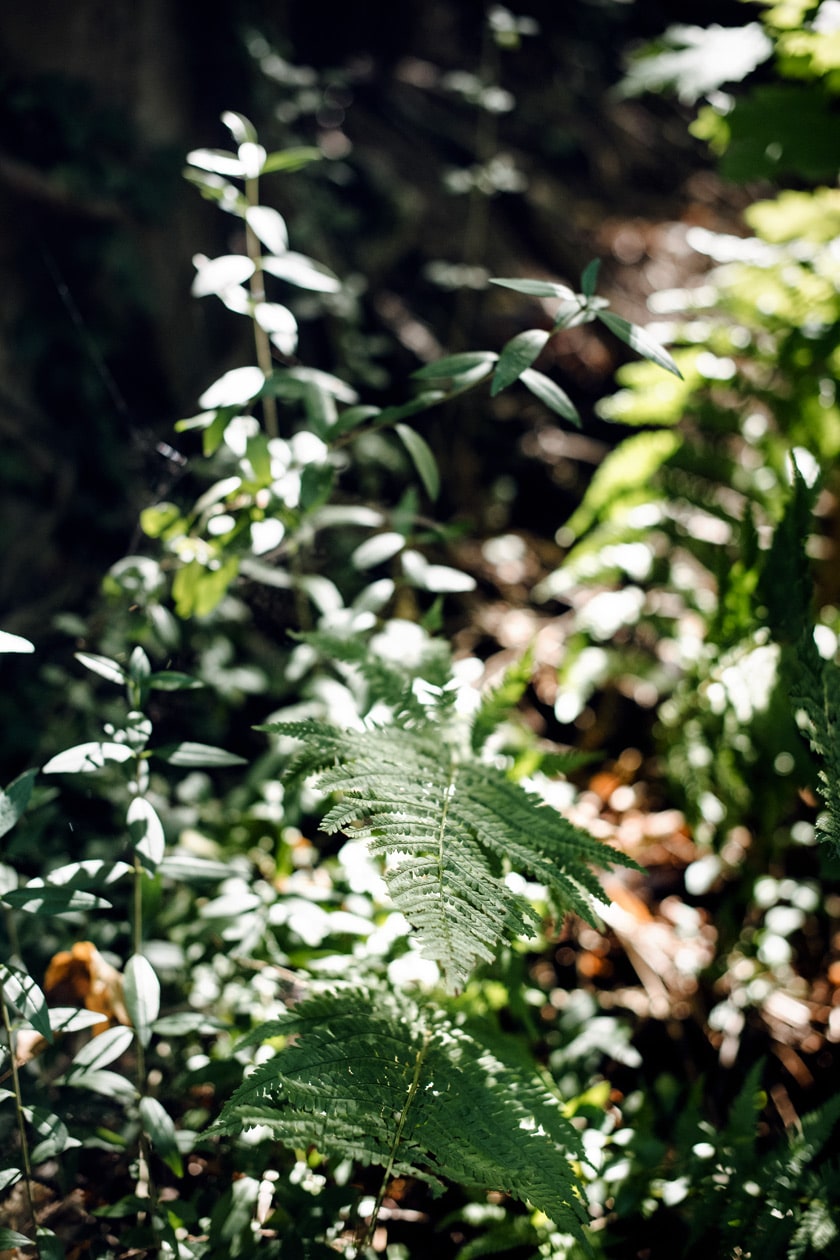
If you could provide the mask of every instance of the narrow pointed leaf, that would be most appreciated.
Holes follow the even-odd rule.
[[[262,173],[265,174],[277,171],[294,172],[315,161],[321,160],[325,155],[318,148],[303,146],[299,146],[285,150],[269,153],[263,163]]]
[[[223,150],[203,148],[190,151],[187,155],[186,160],[190,165],[215,174],[237,178],[244,178],[244,170],[238,157],[232,152]]]
[[[594,295],[600,266],[600,259],[596,258],[589,263],[584,270],[581,277],[581,289],[583,294],[586,298],[590,298]]]
[[[146,1096],[140,1099],[139,1110],[142,1126],[158,1156],[168,1165],[175,1175],[180,1177],[183,1173],[182,1164],[177,1142],[177,1135],[174,1123],[162,1104],[155,1098]]]
[[[234,141],[239,145],[247,142],[256,143],[257,139],[257,132],[252,122],[244,115],[235,111],[225,111],[221,116],[221,121],[231,131]]]
[[[19,653],[28,654],[34,652],[34,645],[27,639],[21,636],[5,631],[0,631],[0,653]]]
[[[45,996],[35,981],[24,970],[5,964],[0,964],[0,981],[2,985],[4,998],[26,1021],[51,1044],[54,1038]]]
[[[248,208],[246,218],[248,225],[266,248],[274,255],[282,255],[288,248],[288,235],[285,221],[278,211],[270,207],[256,205]]]
[[[108,900],[90,892],[77,888],[47,885],[32,880],[26,887],[8,891],[0,899],[3,903],[24,913],[39,915],[55,915],[73,911],[109,908],[111,904]]]
[[[50,759],[43,769],[43,773],[87,773],[101,769],[108,762],[123,763],[133,756],[132,750],[127,745],[110,742],[90,742],[67,749]]]
[[[124,670],[116,661],[100,655],[77,652],[74,657],[90,671],[118,685],[124,684],[126,676]]]
[[[395,431],[403,443],[412,461],[430,499],[434,501],[438,496],[440,489],[440,476],[435,458],[428,444],[416,431],[404,424],[398,422],[395,426]]]
[[[172,691],[203,688],[206,684],[202,681],[182,672],[165,670],[152,673],[148,680],[148,686],[152,689],[167,691]]]
[[[28,770],[16,778],[4,791],[0,792],[0,837],[6,834],[19,819],[25,810],[29,802],[36,774],[36,770]]]
[[[157,975],[148,960],[142,954],[134,954],[126,965],[124,973],[124,997],[126,1008],[131,1019],[141,1045],[147,1046],[151,1037],[152,1025],[159,1015],[160,1005],[160,985]]]
[[[490,392],[494,396],[518,379],[524,370],[528,369],[544,348],[551,334],[547,331],[540,329],[529,329],[512,338],[503,348],[494,372]]]
[[[244,758],[217,747],[189,741],[185,741],[155,750],[155,754],[169,764],[182,767],[203,767],[207,768],[222,767],[247,764]]]
[[[671,355],[642,328],[608,311],[598,311],[595,316],[627,345],[645,358],[653,362],[682,379],[682,375]]]
[[[507,288],[519,293],[532,296],[551,297],[567,300],[575,298],[574,290],[565,285],[552,282],[522,279],[495,278],[490,280],[491,284]]]
[[[2,1227],[0,1230],[0,1245],[3,1249],[18,1248],[34,1248],[35,1244],[34,1240],[19,1232],[13,1229]]]
[[[553,411],[579,428],[582,427],[581,417],[574,404],[564,390],[548,377],[534,369],[529,368],[522,372],[520,379],[529,391]]]
[[[135,851],[146,871],[153,874],[158,867],[165,851],[165,839],[163,826],[156,812],[147,799],[137,796],[131,803],[127,812],[127,823],[133,842]]]
[[[477,351],[454,354],[425,365],[411,374],[413,379],[432,382],[455,380],[459,377],[484,367],[489,371],[498,360],[498,354],[491,351]]]
[[[71,1074],[77,1070],[100,1070],[112,1063],[126,1051],[134,1039],[134,1030],[121,1024],[106,1030],[81,1047],[75,1056],[70,1068]]]

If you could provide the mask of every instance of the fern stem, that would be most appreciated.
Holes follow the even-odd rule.
[[[424,1036],[424,1042],[417,1054],[413,1076],[394,1134],[387,1164],[384,1170],[380,1186],[363,1239],[356,1253],[356,1257],[361,1257],[364,1251],[372,1245],[377,1226],[379,1216],[387,1189],[393,1174],[393,1170],[409,1111],[419,1089],[422,1070],[431,1038],[431,1032],[427,1030]]]

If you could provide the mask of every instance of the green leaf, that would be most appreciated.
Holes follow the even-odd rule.
[[[224,767],[246,764],[246,759],[217,747],[190,741],[184,741],[180,743],[168,745],[156,750],[155,754],[167,763],[175,766],[196,768],[201,767],[207,768]]]
[[[262,170],[263,174],[279,171],[290,173],[299,170],[313,162],[321,160],[324,156],[319,148],[300,146],[269,153],[263,163]]]
[[[164,857],[157,870],[160,875],[176,882],[217,882],[228,878],[231,873],[230,865],[199,857],[182,850],[175,850]]]
[[[27,639],[21,636],[5,631],[0,631],[0,653],[17,653],[26,654],[34,652],[34,645]]]
[[[584,270],[581,277],[581,289],[583,296],[589,299],[594,295],[601,261],[598,257],[589,263]]]
[[[153,1023],[158,1017],[160,1009],[160,982],[150,962],[141,954],[133,954],[126,965],[124,973],[124,996],[125,1004],[140,1043],[144,1047],[149,1044]]]
[[[182,1162],[178,1147],[176,1130],[173,1121],[163,1106],[156,1098],[146,1096],[140,1099],[139,1110],[142,1126],[158,1156],[162,1159],[176,1176],[181,1177],[183,1173]]]
[[[127,813],[127,823],[136,854],[145,870],[151,875],[156,871],[164,854],[165,848],[164,830],[156,811],[145,797],[135,797],[129,806]]]
[[[198,1011],[181,1011],[160,1018],[153,1024],[153,1032],[157,1035],[168,1037],[194,1034],[211,1035],[228,1027],[223,1021],[206,1015]]]
[[[6,892],[0,898],[1,902],[24,913],[47,916],[82,910],[87,911],[97,909],[110,908],[111,902],[95,894],[75,888],[47,885],[34,880],[24,887]]]
[[[391,559],[405,547],[406,541],[403,535],[394,531],[388,531],[371,536],[359,545],[351,555],[350,560],[354,568],[364,570],[374,567]]]
[[[136,683],[145,684],[151,673],[151,665],[148,656],[141,647],[137,646],[132,651],[129,659],[128,668],[128,675],[131,680]]]
[[[529,329],[512,338],[504,347],[494,372],[490,392],[494,396],[518,379],[524,370],[528,369],[544,348],[550,337],[550,332],[540,329]]]
[[[207,685],[202,681],[182,672],[165,670],[152,673],[149,677],[148,684],[150,689],[169,691],[200,689]]]
[[[312,291],[327,293],[338,293],[341,288],[341,281],[330,269],[308,257],[293,251],[288,251],[279,256],[267,255],[262,258],[262,270],[297,287]]]
[[[378,416],[381,412],[381,408],[371,405],[355,405],[347,408],[339,414],[332,428],[331,433],[336,435],[348,432],[358,427],[373,417]]]
[[[54,1039],[45,996],[35,981],[23,970],[8,964],[0,964],[0,984],[2,984],[3,997],[10,1006],[51,1044]]]
[[[220,1121],[211,1132],[235,1133],[265,1123],[279,1143],[296,1150],[313,1144],[322,1154],[387,1167],[390,1175],[421,1179],[439,1190],[444,1180],[503,1191],[531,1204],[580,1240],[587,1215],[571,1161],[582,1158],[580,1138],[564,1115],[560,1101],[524,1063],[520,1045],[485,1026],[449,1016],[445,1007],[426,1008],[399,994],[347,988],[308,996],[291,1011],[248,1036],[246,1042],[283,1036],[283,1048],[268,1062],[257,1068],[224,1105]]]
[[[643,329],[621,317],[607,311],[596,311],[596,318],[606,325],[616,336],[642,356],[682,379],[682,374],[670,354]]]
[[[181,524],[182,520],[180,510],[175,504],[164,502],[143,509],[140,514],[140,526],[147,537],[154,538],[162,537],[176,525]],[[121,683],[124,679],[124,673],[114,661],[109,663],[113,667],[108,673],[104,673],[104,662],[108,659],[88,654],[76,654],[83,664],[113,681],[117,681],[114,671],[119,670]],[[103,667],[96,669],[90,662],[99,661],[103,662]]]
[[[107,1070],[75,1070],[71,1067],[67,1074],[59,1080],[60,1084],[71,1088],[88,1090],[126,1106],[133,1104],[138,1096],[137,1088],[131,1081],[121,1074]]]
[[[67,1253],[64,1241],[51,1230],[43,1226],[38,1226],[36,1230],[36,1243],[38,1251],[38,1260],[66,1260]]]
[[[134,1038],[134,1029],[121,1025],[107,1029],[81,1047],[73,1059],[69,1071],[71,1075],[76,1069],[100,1070],[116,1060],[128,1049]]]
[[[74,657],[90,671],[118,685],[123,685],[126,677],[125,672],[117,662],[107,657],[89,653],[77,652]],[[154,511],[154,509],[147,509],[147,511]]]
[[[224,111],[221,116],[221,121],[230,130],[237,145],[245,143],[256,143],[258,138],[255,127],[245,115],[234,111]]]
[[[455,381],[461,376],[470,375],[478,369],[484,368],[488,373],[498,360],[498,354],[491,351],[473,351],[460,353],[442,358],[426,365],[412,373],[412,379],[435,382]]]
[[[552,297],[564,300],[573,300],[576,296],[573,290],[562,284],[544,281],[520,279],[509,279],[495,278],[490,280],[491,284],[510,289],[516,292],[531,296]]]
[[[573,402],[561,387],[542,373],[529,367],[521,373],[520,379],[529,391],[553,411],[579,428],[583,426],[581,418]]]
[[[226,558],[217,569],[209,569],[196,559],[176,571],[172,589],[177,614],[184,619],[206,616],[217,607],[238,575],[239,563],[235,554]]]
[[[332,465],[326,463],[322,464],[308,463],[302,471],[300,483],[300,496],[299,505],[302,511],[307,512],[316,510],[327,502],[331,496],[335,479],[335,470]]]
[[[43,773],[87,773],[102,769],[108,762],[122,763],[131,759],[133,755],[132,749],[126,745],[109,742],[89,742],[67,749],[50,759],[43,769]]]
[[[12,1185],[16,1183],[23,1175],[22,1170],[9,1168],[10,1169],[0,1169],[0,1193],[2,1193]]]
[[[6,834],[19,819],[25,810],[29,802],[37,770],[28,770],[16,778],[4,791],[0,791],[0,837]]]
[[[33,1165],[43,1162],[54,1157],[70,1147],[80,1146],[80,1141],[70,1137],[66,1126],[60,1118],[42,1106],[24,1107],[24,1114],[42,1140],[31,1150],[31,1161]]]
[[[427,494],[432,501],[436,499],[440,490],[440,478],[435,458],[425,439],[410,427],[398,422],[395,426],[395,431],[405,447],[420,477]]]
[[[4,1227],[0,1229],[0,1247],[6,1249],[15,1247],[30,1248],[34,1248],[36,1244],[33,1240],[15,1230]]]

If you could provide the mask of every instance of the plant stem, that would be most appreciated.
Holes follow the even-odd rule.
[[[36,1233],[35,1244],[39,1257],[41,1253],[37,1238],[37,1225],[32,1194],[30,1153],[25,1124],[25,1120],[18,1068],[16,1057],[15,1040],[2,982],[0,980],[0,1006],[2,1010],[3,1023],[10,1054],[13,1088],[21,1152],[26,1199],[33,1229]]]
[[[362,1256],[365,1250],[372,1245],[377,1226],[379,1214],[392,1176],[397,1154],[410,1108],[419,1089],[421,1074],[430,1041],[430,1033],[426,1032],[423,1045],[417,1054],[413,1076],[394,1134],[388,1161],[384,1171],[375,1203],[364,1235],[356,1253],[357,1259]]]
[[[249,259],[254,263],[254,271],[250,279],[250,294],[255,305],[266,301],[263,274],[261,264],[261,251],[259,241],[246,218],[245,222],[246,248]],[[257,362],[267,381],[271,378],[272,371],[271,343],[268,335],[252,314]],[[279,433],[276,399],[269,395],[264,395],[262,401],[265,428],[269,437],[277,437]],[[246,197],[250,208],[259,205],[259,182],[257,178],[248,178],[245,183]]]

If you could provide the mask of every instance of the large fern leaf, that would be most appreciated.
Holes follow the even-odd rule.
[[[578,1135],[563,1115],[559,1101],[521,1065],[518,1048],[482,1026],[479,1035],[440,1008],[425,1008],[403,996],[348,987],[310,995],[295,1009],[250,1034],[250,1043],[281,1036],[287,1039],[284,1049],[250,1075],[225,1105],[213,1133],[234,1133],[259,1125],[267,1126],[277,1141],[292,1149],[313,1145],[325,1155],[383,1167],[386,1175],[420,1178],[438,1192],[447,1181],[503,1191],[542,1210],[561,1227],[580,1236],[586,1217],[569,1160],[582,1157]]]
[[[315,776],[319,790],[337,795],[321,824],[326,832],[348,831],[366,840],[372,853],[383,858],[385,879],[392,899],[417,932],[424,954],[439,963],[447,989],[458,990],[479,963],[493,961],[502,943],[534,932],[540,920],[528,900],[510,888],[504,877],[511,871],[526,872],[548,887],[556,904],[592,921],[592,902],[604,896],[590,866],[628,860],[582,831],[498,770],[449,745],[442,726],[429,723],[421,730],[397,726],[345,732],[322,722],[276,724],[269,729],[301,741],[302,747],[289,772]]]

